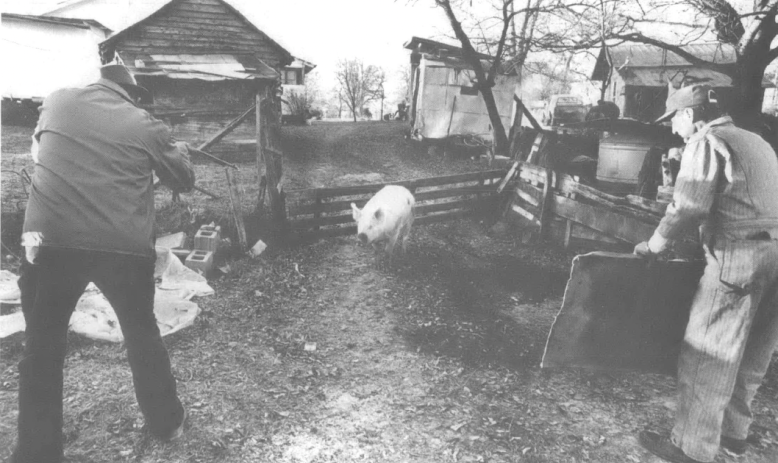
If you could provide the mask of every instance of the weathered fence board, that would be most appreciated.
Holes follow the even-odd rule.
[[[413,192],[416,200],[414,211],[416,224],[432,223],[466,216],[477,212],[497,200],[496,193],[497,184],[507,171],[501,169],[401,181],[390,184],[404,186]],[[355,186],[333,187],[292,191],[287,192],[287,209],[290,227],[298,234],[317,237],[334,236],[356,232],[350,206],[352,202],[361,207],[386,184],[367,184]]]
[[[565,174],[556,173],[542,167],[524,162],[518,162],[516,180],[513,184],[509,207],[504,212],[510,216],[521,218],[524,222],[540,229],[539,237],[552,237],[551,229],[563,225],[562,240],[565,245],[569,245],[571,236],[585,236],[609,244],[616,242],[625,243],[635,243],[649,239],[663,215],[666,204],[637,197],[621,197],[602,192],[593,187],[580,183],[578,179]]]

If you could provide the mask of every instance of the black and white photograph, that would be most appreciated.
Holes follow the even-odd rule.
[[[0,0],[0,116],[0,462],[9,463],[776,463],[778,452],[778,0]]]

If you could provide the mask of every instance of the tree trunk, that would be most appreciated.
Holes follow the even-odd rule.
[[[737,125],[748,130],[758,132],[760,128],[763,97],[764,91],[762,84],[766,64],[763,59],[757,59],[764,54],[750,52],[744,55],[739,59],[736,74],[733,78],[734,95],[730,112]]]
[[[504,156],[508,155],[508,140],[505,129],[501,120],[494,96],[490,88],[480,89],[486,106],[493,129],[495,148],[495,154]]]

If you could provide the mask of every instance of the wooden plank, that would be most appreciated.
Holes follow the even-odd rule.
[[[516,189],[515,192],[521,199],[534,206],[538,206],[540,205],[540,201],[530,194],[520,189]]]
[[[530,164],[536,164],[539,152],[543,146],[544,148],[546,144],[545,140],[548,138],[542,131],[537,134],[525,161]]]
[[[206,19],[195,17],[184,18],[182,17],[170,17],[163,20],[165,21],[150,22],[149,25],[153,25],[155,27],[164,27],[168,25],[172,27],[187,27],[193,25],[215,28],[226,31],[243,32],[254,32],[246,26],[235,24],[234,21],[219,19]]]
[[[626,198],[629,204],[646,210],[655,214],[664,215],[668,204],[651,200],[640,196],[632,195],[627,195]]]
[[[546,238],[548,235],[548,228],[552,214],[554,190],[553,189],[555,173],[550,169],[546,169],[546,177],[544,183],[543,195],[540,207],[539,219],[540,223],[540,230],[539,235],[541,240]]]
[[[434,212],[449,211],[459,209],[464,209],[473,210],[481,203],[477,200],[473,199],[452,202],[436,203],[414,207],[414,214],[417,219]],[[344,214],[340,215],[335,215],[318,217],[303,219],[296,219],[288,221],[293,229],[306,229],[352,222],[353,218],[351,214]]]
[[[659,220],[654,223],[647,223],[625,215],[616,213],[612,209],[583,203],[563,196],[554,195],[554,211],[559,216],[576,222],[610,236],[629,243],[636,243],[647,240],[651,237]]]
[[[210,27],[202,24],[186,24],[182,24],[159,26],[145,26],[141,33],[141,37],[156,38],[164,36],[175,37],[220,39],[221,38],[242,42],[245,41],[252,43],[257,39],[256,35],[251,34],[247,31],[226,30],[212,25]]]
[[[182,11],[190,11],[201,12],[218,13],[231,16],[237,19],[237,17],[230,11],[222,5],[210,5],[187,3],[178,3],[171,8],[171,13]]]
[[[411,180],[406,180],[397,182],[369,184],[354,186],[332,187],[322,188],[318,189],[323,198],[358,195],[372,193],[376,192],[388,184],[404,186],[409,189],[444,185],[458,183],[464,183],[470,181],[478,181],[481,172],[470,172],[472,173],[459,174]],[[495,178],[502,178],[505,172],[505,169],[497,169],[483,172],[484,178],[492,179]],[[304,190],[290,190],[289,197],[309,195],[309,197],[313,197],[313,193],[304,193]]]
[[[289,225],[294,229],[308,229],[331,225],[344,224],[342,223],[354,222],[353,217],[349,214],[345,214],[343,215],[323,216],[323,217],[304,219],[299,219],[289,220]]]
[[[329,228],[306,232],[296,232],[297,239],[306,240],[347,235],[352,234],[356,234],[357,228],[354,224],[354,226],[345,226]]]
[[[422,216],[428,213],[448,210],[465,208],[470,209],[474,209],[481,203],[476,199],[466,199],[468,200],[453,201],[438,203],[425,204],[423,205],[414,207],[414,213],[417,217]]]
[[[497,189],[497,193],[501,193],[509,181],[514,177],[517,170],[518,170],[519,164],[518,162],[514,162],[506,175],[499,184]]]
[[[160,32],[160,33],[145,31],[140,40],[151,45],[163,44],[178,48],[180,41],[186,41],[181,46],[189,46],[198,45],[206,47],[235,47],[233,53],[240,50],[245,50],[255,44],[250,40],[245,40],[239,37],[231,36],[197,35],[189,35],[184,33],[168,32]]]
[[[650,212],[641,208],[631,207],[626,199],[620,197],[607,194],[587,185],[581,184],[568,175],[563,175],[557,182],[557,188],[560,193],[568,195],[577,194],[584,198],[609,208],[615,213],[619,213],[631,216],[650,223],[658,222],[662,215],[654,212]]]
[[[257,179],[261,179],[265,181],[265,188],[259,188],[256,208],[258,212],[262,209],[265,193],[267,190],[267,178],[264,172],[264,157],[262,140],[264,136],[263,131],[262,112],[256,109],[255,114],[255,131],[256,141],[255,145],[256,153],[256,157]],[[254,108],[260,108],[261,98],[261,93],[259,90],[255,95],[255,101]]]
[[[570,175],[562,175],[557,182],[557,188],[560,193],[567,194],[577,194],[596,201],[614,206],[627,202],[622,198],[618,196],[608,194],[574,180]]]
[[[476,195],[487,194],[493,194],[495,190],[491,187],[487,187],[479,184],[470,186],[450,188],[446,188],[438,190],[432,190],[416,193],[415,198],[418,203],[424,201],[450,197]]]
[[[545,169],[539,168],[544,170],[538,170],[537,166],[533,166],[529,164],[521,164],[519,170],[519,179],[529,182],[536,183],[542,183],[545,179]]]
[[[564,221],[565,225],[565,229],[563,243],[565,249],[568,249],[570,246],[572,235],[574,222],[570,220],[566,220]]]
[[[539,188],[527,183],[519,182],[515,190],[516,194],[525,201],[533,205],[534,206],[538,206],[541,202],[543,198],[543,190]]]
[[[538,226],[540,226],[540,221],[530,212],[519,205],[515,203],[511,204],[511,205],[509,210],[516,213]]]
[[[341,211],[348,211],[352,202],[361,208],[369,200],[370,196],[366,194],[364,198],[349,199],[340,201],[322,202],[317,206],[317,202],[300,202],[298,197],[293,198],[299,202],[296,204],[290,204],[289,210],[291,215],[297,215],[312,214],[318,211],[322,213],[331,213]],[[492,192],[479,185],[473,186],[436,190],[419,193],[415,196],[417,207],[424,201],[453,197],[468,196],[476,195],[485,192],[491,194]]]
[[[242,252],[247,250],[248,246],[246,233],[241,206],[242,202],[239,187],[238,189],[239,180],[233,177],[238,175],[236,170],[233,174],[233,170],[229,168],[225,168],[225,172],[228,185],[229,195],[233,218],[236,226],[240,248]]]
[[[246,119],[253,113],[256,106],[253,106],[231,122],[208,140],[202,144],[197,148],[200,150],[206,150],[211,146],[219,141],[227,135],[236,127],[240,124]]]
[[[416,218],[414,221],[414,225],[419,225],[442,222],[443,221],[458,219],[466,217],[473,215],[476,211],[468,210],[457,210],[455,211],[445,212],[440,214],[428,215]]]

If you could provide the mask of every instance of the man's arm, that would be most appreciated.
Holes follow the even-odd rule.
[[[189,146],[184,142],[177,142],[173,140],[169,129],[162,121],[151,119],[151,136],[147,142],[153,168],[161,183],[175,191],[186,192],[193,188],[195,181],[194,171],[188,155]]]
[[[664,216],[649,242],[649,250],[655,253],[663,251],[669,240],[678,239],[691,227],[699,225],[710,213],[717,192],[721,174],[720,169],[722,159],[715,151],[706,138],[687,148],[683,155],[679,172],[674,191],[673,202],[668,205]]]

